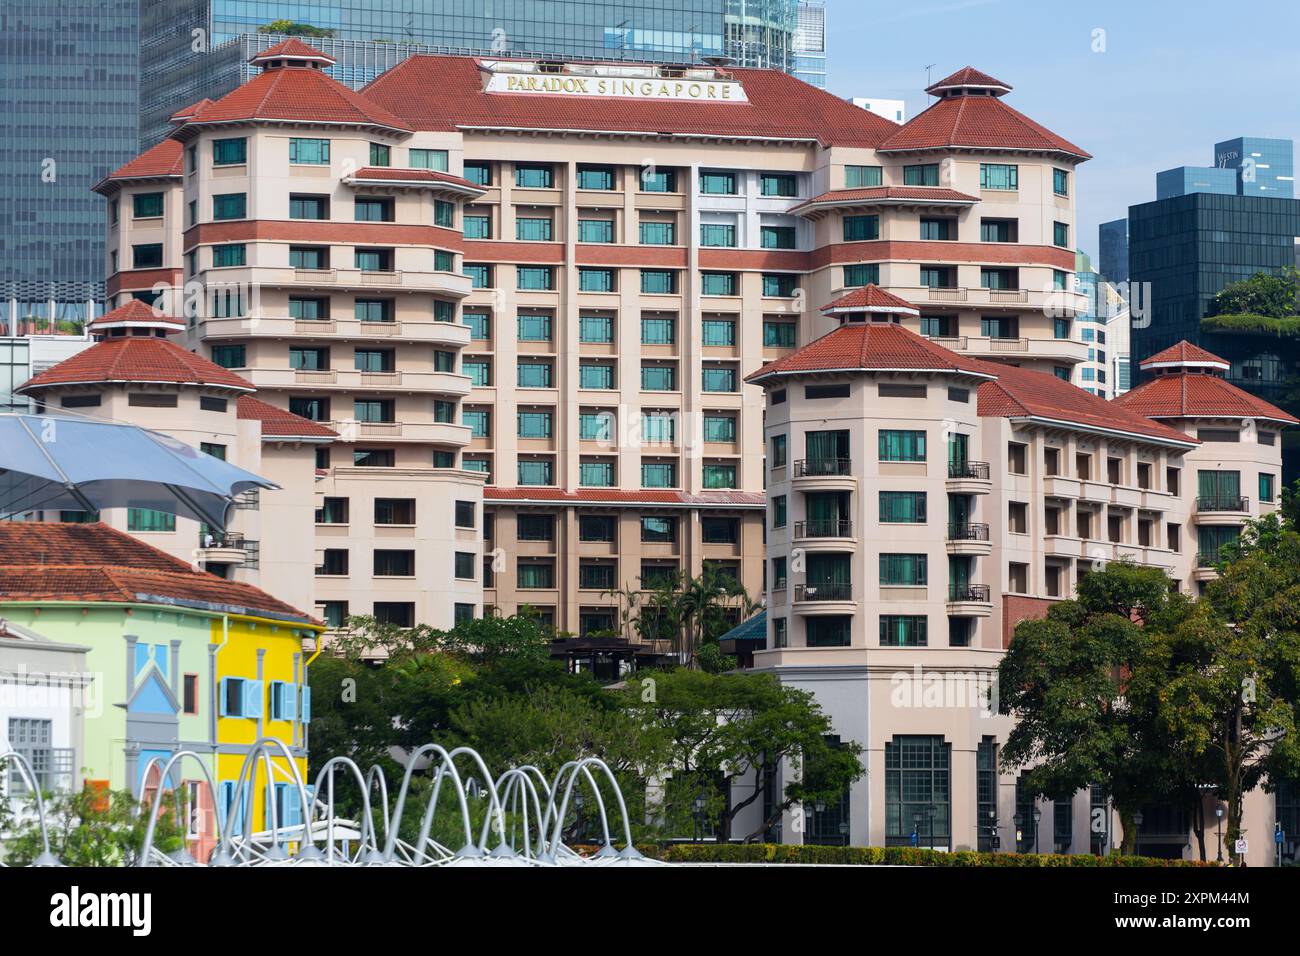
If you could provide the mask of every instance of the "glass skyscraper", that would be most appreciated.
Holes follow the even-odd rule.
[[[172,0],[142,6],[140,148],[154,145],[169,133],[168,117],[176,110],[206,97],[217,99],[251,76],[247,56],[282,39],[285,32],[299,35],[337,60],[330,74],[356,89],[413,53],[557,57],[600,60],[700,61],[709,57],[728,56],[741,66],[771,67],[794,73],[798,0],[557,0],[486,0],[432,5],[425,0],[337,0],[331,3],[278,0]]]
[[[1215,163],[1217,167],[1233,170],[1236,175],[1236,192],[1240,195],[1266,196],[1294,198],[1294,173],[1293,144],[1291,140],[1256,137],[1239,137],[1215,145]]]
[[[799,0],[794,41],[794,60],[791,72],[801,80],[823,89],[827,87],[826,26],[827,8],[825,0]]]
[[[104,299],[103,202],[90,189],[97,181],[135,155],[137,148],[138,0],[6,0],[0,7],[0,131],[5,147],[0,153],[0,323],[7,333],[55,322],[83,321],[88,301]]]
[[[1238,194],[1238,176],[1236,170],[1216,167],[1197,167],[1183,166],[1157,173],[1157,199],[1166,199],[1198,192],[1232,195]]]
[[[1115,283],[1126,282],[1129,276],[1129,261],[1128,218],[1101,223],[1099,227],[1099,255],[1098,264],[1100,273],[1107,279]]]

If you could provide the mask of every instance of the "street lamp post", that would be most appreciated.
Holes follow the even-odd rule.
[[[1141,810],[1133,814],[1134,830],[1134,848],[1135,855],[1140,856],[1140,846],[1141,828],[1144,817]]]
[[[702,842],[704,831],[704,814],[706,803],[706,799],[703,793],[697,795],[692,804],[695,824],[695,842]]]
[[[1217,841],[1218,845],[1216,857],[1216,862],[1223,863],[1222,844],[1222,824],[1224,812],[1223,806],[1221,804],[1216,807],[1215,812],[1217,820]]]
[[[992,851],[997,852],[1000,848],[1000,836],[997,821],[997,814],[995,809],[988,812],[989,819],[990,845]]]
[[[1040,808],[1035,806],[1032,814],[1034,826],[1034,850],[1035,854],[1039,854],[1039,826],[1042,816],[1042,812]]]
[[[933,827],[934,819],[937,813],[937,806],[932,803],[928,805],[926,813],[928,848],[934,849],[934,834]]]

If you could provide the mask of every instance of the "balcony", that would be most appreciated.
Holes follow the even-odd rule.
[[[376,439],[406,443],[427,443],[467,447],[472,439],[470,427],[454,423],[395,421],[390,422],[370,421],[341,420],[325,423],[338,433],[342,442],[349,442]]]
[[[856,487],[857,479],[852,470],[852,462],[849,458],[800,459],[794,462],[792,481],[803,490],[852,490]]]
[[[1211,513],[1224,513],[1245,514],[1249,512],[1249,502],[1247,498],[1235,496],[1212,496],[1208,497],[1197,497],[1196,502],[1196,509],[1198,514]]]
[[[449,372],[421,371],[366,372],[350,369],[304,370],[265,368],[248,368],[239,370],[239,374],[253,383],[256,387],[273,389],[298,387],[316,389],[324,386],[351,391],[379,391],[427,392],[451,396],[467,396],[472,388],[469,376]]]
[[[246,541],[243,534],[231,532],[200,532],[195,557],[196,561],[205,566],[212,564],[239,567],[244,566],[247,560],[247,550]]]
[[[290,266],[248,266],[219,269],[220,283],[249,288],[297,288],[319,290],[368,289],[398,289],[406,291],[429,291],[463,299],[471,293],[471,279],[462,273],[427,270],[374,271],[351,268],[301,269]]]
[[[991,490],[990,466],[987,462],[970,461],[948,461],[947,488],[949,493],[964,494],[988,494]]]
[[[852,584],[843,582],[835,583],[825,583],[795,585],[794,590],[794,606],[800,613],[812,615],[829,615],[852,614],[856,606],[853,599]]]
[[[965,585],[950,585],[948,591],[947,610],[950,615],[968,617],[989,617],[992,611],[991,589],[988,585],[978,584],[967,584]]]
[[[1086,313],[1088,306],[1087,295],[1064,290],[1051,290],[1023,288],[993,289],[981,287],[936,287],[926,286],[908,287],[890,286],[890,291],[918,305],[950,304],[960,306],[989,306],[1037,312],[1047,316],[1072,316]]]
[[[853,524],[850,520],[828,519],[824,520],[815,520],[799,521],[794,523],[794,538],[799,539],[851,539],[853,535]]]
[[[200,334],[206,339],[265,337],[276,339],[297,336],[315,339],[379,339],[440,345],[454,348],[468,346],[470,342],[470,327],[458,323],[429,321],[359,321],[351,318],[310,320],[279,316],[271,317],[258,316],[238,318],[210,318],[203,321]]]
[[[966,522],[962,523],[952,522],[948,525],[946,545],[948,553],[953,554],[977,555],[990,554],[992,549],[989,524]]]

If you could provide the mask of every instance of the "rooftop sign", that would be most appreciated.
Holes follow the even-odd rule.
[[[745,103],[747,99],[742,85],[734,80],[707,80],[691,78],[650,78],[556,74],[494,73],[488,80],[485,92],[511,94],[520,93],[565,96],[626,98],[652,100],[676,100],[724,103]]]

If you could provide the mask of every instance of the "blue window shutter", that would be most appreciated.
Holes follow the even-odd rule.
[[[227,707],[227,683],[230,678],[221,678],[219,685],[219,716],[228,716]]]
[[[244,687],[244,701],[243,716],[250,718],[257,718],[263,716],[263,681],[247,680]]]
[[[302,824],[302,818],[299,792],[296,785],[286,784],[287,789],[285,802],[286,812],[286,826],[296,826]]]
[[[296,686],[288,682],[281,682],[280,686],[282,706],[281,719],[288,721],[293,721],[296,716]]]
[[[227,825],[227,821],[233,797],[234,783],[229,781],[224,781],[220,783],[220,793],[219,805],[220,822],[219,824],[224,834]]]
[[[301,723],[310,723],[311,719],[311,686],[304,685],[301,689],[302,693],[302,704]]]

